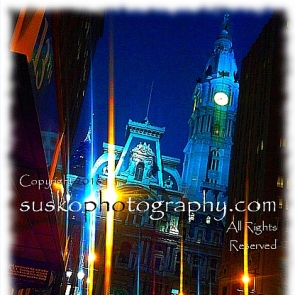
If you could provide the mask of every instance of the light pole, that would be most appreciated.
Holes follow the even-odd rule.
[[[66,272],[67,284],[65,295],[72,295],[76,294],[79,295],[83,295],[79,292],[78,294],[77,291],[82,289],[80,287],[82,284],[82,282],[85,276],[85,274],[83,270],[81,268],[79,271],[76,275],[76,277],[72,278],[72,281],[71,278],[74,272],[70,269],[69,268]]]
[[[82,288],[82,282],[85,276],[85,274],[83,270],[81,268],[77,274],[78,284],[78,290],[84,290]],[[81,291],[78,291],[77,295],[83,295],[79,292]]]
[[[256,289],[256,270],[255,268],[255,272],[253,280],[253,289],[249,290],[249,294],[257,294]],[[249,284],[249,283],[251,280],[250,276],[248,275],[244,275],[242,278],[242,282],[245,284]],[[239,289],[238,287],[237,292],[239,292],[244,293],[244,289]]]
[[[197,295],[200,295],[200,252],[199,254],[200,250],[200,241],[197,241],[198,246],[197,259],[198,259],[197,262],[198,260],[197,267]]]

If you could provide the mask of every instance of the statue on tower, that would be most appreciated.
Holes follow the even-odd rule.
[[[228,33],[229,29],[229,13],[226,13],[224,16],[223,26],[223,30],[227,31]]]

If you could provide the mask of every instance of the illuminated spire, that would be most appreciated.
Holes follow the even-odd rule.
[[[89,156],[91,139],[91,133],[92,129],[91,128],[91,123],[88,130],[88,131],[84,140],[80,142],[79,146],[71,156],[70,159],[70,169],[71,173],[81,177],[86,177],[88,172],[85,170],[87,170],[86,165],[86,160]]]
[[[84,140],[84,142],[89,141],[87,142],[91,142],[91,132],[92,132],[91,128],[91,124],[90,123],[87,134]]]
[[[205,70],[203,74],[202,81],[209,80],[222,77],[227,77],[237,83],[238,78],[237,75],[238,71],[232,47],[232,41],[230,35],[230,26],[229,15],[230,14],[226,13],[223,20],[221,33],[214,43],[214,48],[210,57],[206,65]]]

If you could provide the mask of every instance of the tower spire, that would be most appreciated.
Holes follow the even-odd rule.
[[[91,130],[91,125],[90,123],[88,130],[88,131],[84,140],[84,142],[88,141],[91,142],[91,134],[92,128]]]

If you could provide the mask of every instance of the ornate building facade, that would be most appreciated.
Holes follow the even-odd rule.
[[[223,229],[222,221],[216,221],[211,215],[203,213],[199,214],[188,213],[188,209],[193,205],[184,195],[181,191],[181,178],[177,170],[180,160],[176,158],[162,155],[160,145],[160,139],[164,134],[165,128],[154,126],[147,119],[142,123],[129,120],[126,129],[126,142],[124,146],[114,146],[115,162],[115,184],[118,197],[115,203],[111,203],[104,195],[108,179],[108,168],[109,144],[104,143],[103,148],[104,152],[96,161],[92,170],[96,192],[97,213],[95,251],[100,258],[95,261],[94,274],[94,294],[101,294],[104,290],[105,263],[106,217],[107,211],[114,210],[114,243],[112,263],[112,275],[111,294],[167,294],[201,294],[214,293],[217,289],[216,283]],[[80,186],[74,183],[71,189],[73,203],[84,197],[83,187],[80,180]],[[77,151],[73,160],[72,172],[86,165],[80,161],[85,157]],[[86,292],[86,278],[81,292]],[[81,151],[85,151],[85,140],[82,144]],[[77,175],[72,175],[71,179],[77,179]],[[87,265],[87,261],[82,264]]]

